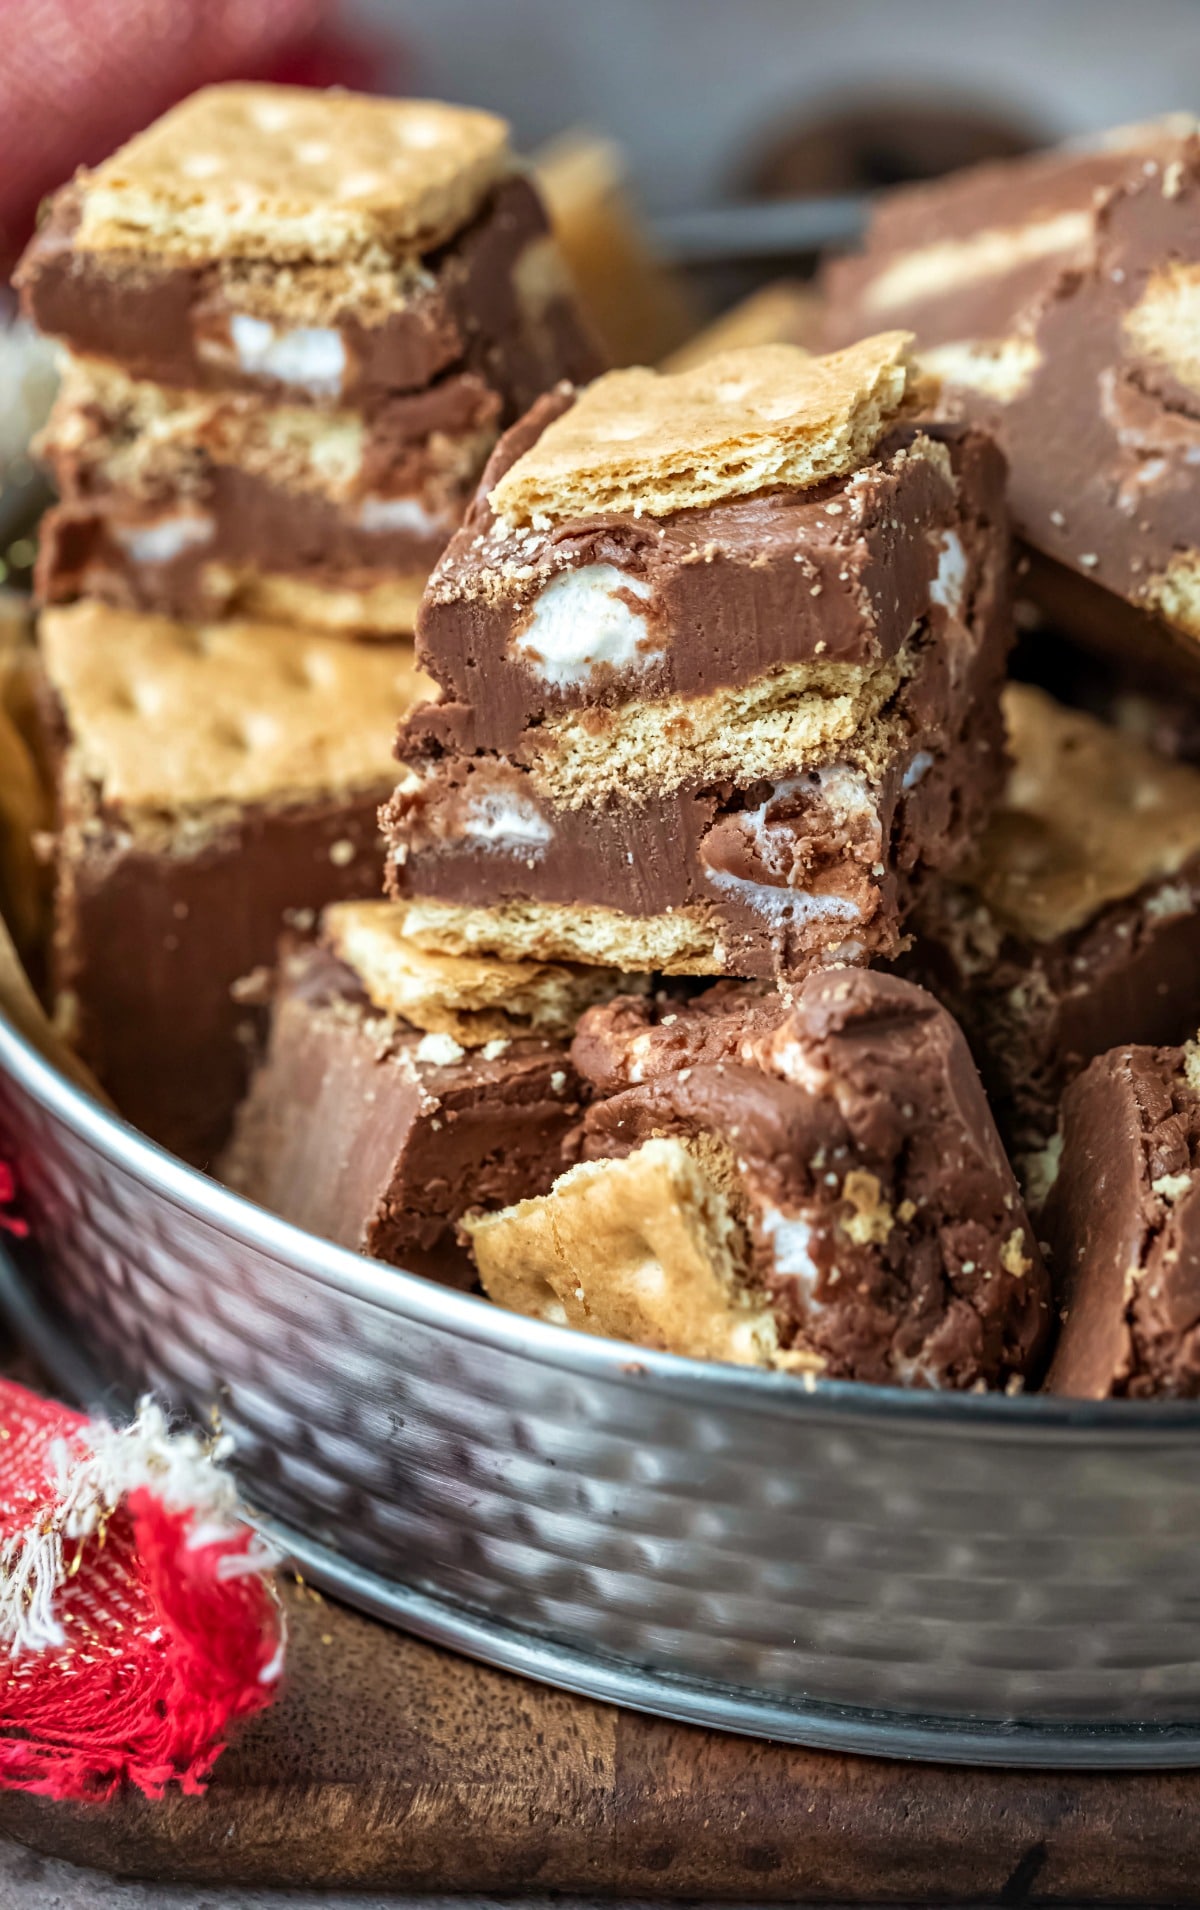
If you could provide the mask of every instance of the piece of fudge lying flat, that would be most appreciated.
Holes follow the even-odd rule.
[[[1062,1090],[1093,1056],[1123,1040],[1153,1043],[1176,1039],[1200,1020],[1200,771],[1159,758],[1137,740],[1082,712],[1066,709],[1039,689],[1013,684],[1004,695],[1014,765],[1005,796],[964,868],[924,899],[915,916],[916,943],[904,967],[946,1001],[970,1039],[1001,1129],[1036,1206],[1054,1158],[1042,1153],[1055,1133]]]
[[[582,1072],[591,1063],[610,1092],[586,1111],[582,1160],[545,1196],[465,1222],[485,1289],[496,1302],[539,1317],[677,1352],[839,1378],[938,1388],[1004,1387],[1039,1377],[1052,1320],[1045,1272],[966,1044],[949,1015],[925,991],[878,971],[832,970],[806,979],[790,1004],[731,993],[716,1003],[593,1009],[584,1019],[572,1053]]]
[[[1195,119],[1180,115],[1118,133],[1091,147],[1075,145],[898,191],[881,200],[862,257],[834,263],[826,272],[826,343],[840,345],[885,326],[902,325],[916,332],[922,365],[944,378],[944,407],[993,429],[1008,457],[1014,528],[1042,554],[1160,618],[1170,628],[1200,639],[1200,148]]]
[[[505,123],[489,113],[433,101],[393,100],[275,86],[237,83],[196,92],[93,171],[84,170],[57,194],[16,275],[29,317],[80,356],[113,360],[132,378],[175,389],[243,391],[298,404],[349,406],[366,413],[455,373],[470,371],[498,393],[507,422],[559,377],[590,376],[595,354],[581,331],[537,191],[513,160]]]
[[[1010,635],[1002,461],[984,436],[903,421],[910,383],[903,337],[893,335],[825,360],[783,345],[732,352],[676,377],[643,371],[609,374],[581,394],[553,393],[498,447],[469,518],[436,570],[419,619],[418,654],[442,693],[404,726],[398,752],[412,773],[386,814],[390,893],[411,903],[410,934],[449,949],[590,959],[663,972],[795,977],[829,961],[859,962],[896,951],[907,906],[931,870],[952,863],[984,820],[1002,778],[999,685]]]
[[[429,956],[404,939],[400,910],[378,901],[337,905],[325,912],[319,941],[291,945],[282,959],[266,1054],[255,1074],[219,1172],[229,1186],[298,1225],[350,1249],[463,1286],[474,1282],[473,1263],[455,1240],[455,1224],[466,1209],[503,1206],[531,1189],[545,1191],[574,1157],[569,1139],[578,1122],[581,1082],[567,1049],[580,1010],[630,982],[607,970]]]
[[[1094,1059],[1064,1096],[1062,1162],[1040,1225],[1052,1249],[1055,1284],[1062,1307],[1062,1325],[1047,1384],[1049,1391],[1090,1398],[1200,1395],[1200,1048],[1190,1040],[1180,1047],[1120,1047]]]
[[[375,811],[395,779],[390,744],[398,715],[427,688],[407,643],[354,645],[286,627],[241,623],[187,625],[85,603],[43,612],[40,627],[48,738],[57,782],[56,919],[52,965],[58,1017],[123,1114],[157,1140],[198,1164],[208,1164],[223,1139],[249,1073],[254,973],[270,965],[287,921],[339,899],[378,893],[382,861]]]

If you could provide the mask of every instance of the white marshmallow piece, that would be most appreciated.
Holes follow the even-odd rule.
[[[193,513],[175,513],[138,525],[112,525],[112,535],[133,562],[140,564],[164,564],[172,561],[188,550],[206,544],[214,536],[215,524],[211,517]]]
[[[811,1306],[819,1278],[819,1269],[811,1253],[814,1230],[810,1218],[804,1214],[788,1214],[772,1204],[765,1202],[758,1216],[759,1229],[769,1243],[773,1254],[775,1273],[797,1279],[807,1303]]]
[[[339,331],[324,327],[301,327],[281,331],[269,322],[246,314],[233,314],[230,320],[230,336],[238,365],[245,375],[267,376],[307,391],[313,397],[335,397],[341,394],[347,361],[346,347]]]
[[[367,532],[381,533],[395,531],[408,531],[421,536],[431,536],[444,533],[452,527],[447,520],[430,512],[417,497],[387,497],[367,496],[362,499],[357,515],[359,528]]]
[[[527,858],[541,854],[553,838],[553,828],[530,801],[502,789],[474,795],[469,805],[463,833],[466,838],[486,849]]]
[[[963,545],[957,531],[949,530],[941,535],[937,571],[930,587],[930,602],[943,608],[954,618],[960,618],[964,606],[967,574],[967,561]]]
[[[560,573],[540,592],[527,625],[513,640],[514,647],[544,681],[560,688],[585,686],[598,666],[645,670],[663,654],[650,646],[648,624],[623,598],[628,595],[643,601],[651,596],[651,585],[609,564],[595,564]]]

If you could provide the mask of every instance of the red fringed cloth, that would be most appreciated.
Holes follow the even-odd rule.
[[[169,1431],[160,1409],[145,1402],[133,1424],[119,1429],[76,1413],[0,1379],[0,1785],[60,1798],[102,1799],[125,1781],[156,1798],[172,1780],[192,1793],[203,1789],[231,1724],[271,1702],[283,1663],[283,1628],[270,1577],[275,1554],[238,1519],[234,1483],[216,1462],[224,1455],[190,1434]]]

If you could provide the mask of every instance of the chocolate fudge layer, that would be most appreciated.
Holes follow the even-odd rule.
[[[39,447],[65,501],[43,523],[37,579],[43,602],[91,594],[115,605],[193,619],[242,610],[264,615],[300,608],[307,623],[384,635],[411,629],[424,580],[462,514],[495,436],[499,404],[495,394],[473,374],[452,375],[426,391],[394,399],[368,422],[350,410],[324,411],[249,397],[180,392],[130,378],[99,360],[72,360]]]
[[[952,427],[932,433],[894,421],[907,389],[902,340],[881,339],[839,359],[813,360],[789,347],[737,352],[677,378],[614,373],[573,403],[567,393],[543,402],[498,448],[469,519],[440,564],[420,614],[418,652],[443,694],[404,726],[398,752],[414,775],[387,811],[390,892],[414,905],[413,934],[503,954],[558,953],[679,972],[763,975],[894,951],[911,888],[962,851],[995,795],[1000,773],[998,687],[1010,634],[1002,463],[984,437]]]
[[[208,1164],[223,1139],[248,1074],[255,1023],[255,974],[271,964],[282,928],[331,901],[378,892],[381,857],[374,812],[390,781],[390,741],[398,715],[425,687],[408,644],[355,646],[286,628],[238,623],[193,627],[86,603],[43,613],[40,632],[48,717],[58,785],[57,890],[53,969],[58,1018],[123,1113],[146,1132],[196,1164]]]
[[[374,100],[305,90],[252,85],[212,87],[194,95],[93,172],[82,171],[58,196],[17,273],[27,311],[39,328],[81,353],[115,360],[132,376],[175,388],[259,391],[295,403],[351,405],[367,413],[458,368],[483,376],[513,418],[559,377],[585,378],[597,370],[596,353],[581,324],[535,188],[514,170],[504,123],[489,114],[428,102]]]
[[[959,1019],[972,1045],[1006,1141],[1020,1162],[1031,1201],[1039,1198],[1054,1161],[1035,1158],[1055,1133],[1062,1090],[1093,1056],[1121,1041],[1158,1042],[1177,1037],[1200,1019],[1200,772],[1156,756],[1136,740],[1080,711],[1068,710],[1031,685],[1010,685],[1004,698],[1014,765],[1005,796],[964,868],[924,899],[913,918],[918,937],[906,968],[938,993]]]
[[[624,985],[612,972],[425,957],[405,942],[394,909],[385,903],[360,903],[328,910],[320,942],[291,948],[283,957],[266,1053],[253,1079],[220,1171],[227,1184],[287,1219],[343,1246],[462,1286],[474,1283],[473,1263],[455,1239],[455,1224],[467,1209],[499,1208],[528,1192],[545,1190],[573,1159],[582,1088],[566,1047],[580,1009]]]
[[[546,1196],[466,1224],[486,1291],[501,1304],[679,1352],[880,1383],[953,1388],[1016,1385],[1039,1374],[1052,1320],[1045,1272],[968,1049],[952,1018],[924,991],[876,971],[833,971],[806,979],[790,1004],[729,991],[668,1010],[599,1007],[585,1015],[572,1054],[583,1072],[598,1053],[596,1082],[609,1092],[584,1115],[584,1160]],[[611,1093],[623,1074],[635,1084]]]
[[[1008,456],[1014,527],[1034,546],[1192,638],[1200,637],[1200,562],[1195,471],[1200,458],[1200,316],[1200,146],[1194,120],[1181,116],[1126,131],[1094,149],[1068,148],[895,193],[881,204],[863,258],[836,263],[827,270],[827,343],[840,344],[884,324],[909,326],[917,335],[924,366],[945,379],[944,408],[993,429]]]
[[[1120,1047],[1096,1058],[1068,1090],[1063,1103],[1063,1144],[1060,1170],[1043,1218],[1062,1306],[1062,1327],[1047,1383],[1049,1391],[1089,1398],[1200,1397],[1200,1068],[1200,1049],[1191,1040],[1179,1047]]]

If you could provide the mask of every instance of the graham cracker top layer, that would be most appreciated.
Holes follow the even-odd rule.
[[[240,621],[193,625],[84,602],[43,612],[40,621],[41,650],[48,680],[59,697],[69,729],[74,766],[111,805],[168,814],[205,805],[274,802],[388,786],[396,777],[392,746],[399,717],[433,688],[417,668],[409,642],[356,644],[287,627]]]
[[[777,485],[807,488],[860,467],[902,405],[912,376],[909,333],[891,331],[821,358],[792,345],[770,344],[725,351],[675,375],[639,368],[609,373],[595,381],[508,470],[489,495],[492,507],[508,525],[547,528],[555,522],[600,512],[663,516]]]
[[[1200,771],[1161,758],[1134,739],[1088,715],[1062,707],[1040,689],[1010,683],[1005,692],[1005,710],[1014,765],[1006,794],[971,862],[971,881],[1003,924],[1038,941],[1048,941],[1084,926],[1106,905],[1131,896],[1149,882],[1170,878],[1200,847]]]
[[[189,97],[80,181],[81,211],[78,244],[89,251],[131,248],[182,261],[259,256],[276,261],[355,259],[381,248],[395,254],[423,251],[451,236],[473,216],[486,192],[511,163],[506,123],[489,113],[434,101],[385,100],[301,88],[240,84],[209,87]]]

